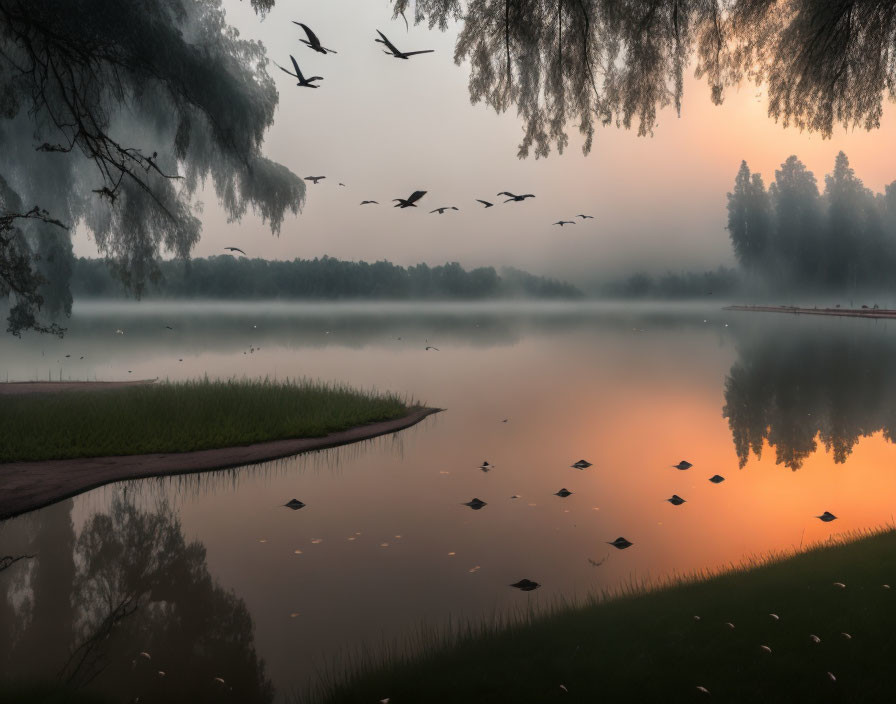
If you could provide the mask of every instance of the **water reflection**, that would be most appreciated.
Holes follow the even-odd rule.
[[[896,366],[896,336],[884,325],[866,324],[870,321],[837,321],[832,324],[803,321],[795,326],[793,322],[769,324],[759,329],[751,328],[741,333],[738,346],[739,356],[725,380],[725,403],[722,416],[727,417],[741,468],[746,465],[751,452],[760,459],[765,442],[775,450],[776,463],[797,471],[816,450],[820,441],[837,464],[845,463],[860,439],[881,431],[884,437],[892,441],[896,427]]]
[[[243,601],[217,584],[207,569],[205,548],[199,541],[186,542],[177,516],[164,501],[149,510],[141,508],[124,493],[114,498],[108,511],[93,514],[75,538],[71,499],[33,515],[33,519],[11,522],[12,533],[4,533],[4,543],[37,555],[30,565],[19,563],[0,574],[0,624],[7,637],[0,641],[0,661],[4,672],[21,678],[46,680],[51,672],[59,682],[75,688],[87,687],[118,701],[204,701],[271,702],[274,689],[255,650],[252,618]]]

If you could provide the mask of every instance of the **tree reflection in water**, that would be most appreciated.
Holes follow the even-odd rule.
[[[29,521],[21,521],[17,535],[8,536],[37,556],[0,573],[0,623],[8,637],[0,647],[0,675],[4,679],[54,680],[73,688],[86,688],[119,701],[260,702],[273,700],[273,688],[255,651],[252,619],[243,601],[214,582],[207,569],[205,547],[199,542],[186,543],[177,517],[166,503],[150,511],[138,507],[125,495],[116,498],[107,512],[92,515],[76,540],[71,517],[71,499],[39,512]]]
[[[896,337],[882,325],[860,321],[853,325],[837,319],[839,325],[769,326],[756,335],[741,341],[738,361],[732,366],[725,383],[723,415],[728,420],[741,468],[746,465],[751,451],[759,459],[765,442],[776,451],[776,463],[797,470],[817,448],[819,440],[832,455],[835,463],[844,463],[860,439],[880,431],[892,442],[896,425],[896,366]]]

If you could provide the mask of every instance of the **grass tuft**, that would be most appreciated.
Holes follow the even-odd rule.
[[[274,440],[321,436],[363,424],[399,418],[408,412],[408,403],[394,395],[359,391],[343,385],[304,380],[203,380],[145,385],[113,390],[89,390],[4,397],[0,410],[0,462],[28,461],[191,451],[236,446]]]

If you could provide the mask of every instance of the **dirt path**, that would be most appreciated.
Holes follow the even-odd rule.
[[[308,451],[338,446],[396,432],[414,425],[441,409],[415,408],[402,418],[359,426],[322,437],[274,441],[243,446],[182,453],[155,454],[0,464],[0,520],[33,510],[106,484],[123,480],[217,470],[274,460]]]

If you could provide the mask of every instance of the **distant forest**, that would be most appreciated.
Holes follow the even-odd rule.
[[[456,262],[431,267],[423,264],[404,268],[384,260],[372,263],[346,261],[328,257],[312,260],[274,261],[223,256],[160,262],[157,277],[147,287],[144,295],[149,298],[242,300],[247,299],[335,300],[342,299],[393,299],[397,300],[440,299],[464,300],[517,297],[556,299],[577,299],[584,295],[572,284],[537,276],[514,268],[502,268],[500,274],[492,267],[482,267],[467,271]],[[128,291],[107,260],[80,258],[74,262],[71,285],[74,298],[128,298]]]
[[[789,157],[775,173],[775,179],[767,188],[760,173],[751,173],[745,160],[740,166],[732,192],[728,194],[728,229],[738,263],[751,283],[768,285],[774,289],[802,288],[848,292],[862,289],[879,290],[891,289],[896,282],[893,273],[896,268],[896,181],[886,186],[884,194],[871,192],[856,175],[844,153],[840,152],[836,158],[833,172],[824,178],[824,191],[820,193],[815,177],[796,156]]]
[[[600,290],[601,295],[614,298],[677,299],[699,298],[709,296],[731,296],[740,292],[742,284],[742,277],[736,269],[721,267],[714,270],[702,272],[686,272],[680,273],[670,272],[660,275],[653,275],[645,273],[636,273],[625,278],[603,285]]]

